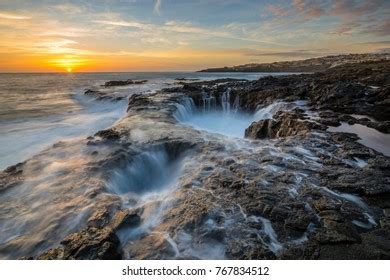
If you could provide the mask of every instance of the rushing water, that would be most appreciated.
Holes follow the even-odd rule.
[[[86,88],[97,87],[109,80],[148,79],[146,84],[104,89],[117,96],[127,97],[135,93],[147,94],[164,87],[174,85],[176,77],[207,80],[226,77],[256,79],[265,74],[193,73],[101,73],[93,74],[0,74],[0,99],[2,103],[0,110],[0,168],[25,160],[33,154],[39,154],[25,164],[23,171],[24,180],[16,187],[7,189],[0,197],[0,258],[18,258],[24,256],[35,256],[56,245],[67,235],[83,228],[98,209],[109,209],[113,204],[130,209],[141,209],[141,224],[121,229],[117,233],[123,247],[135,245],[137,240],[149,234],[157,235],[168,242],[174,252],[173,258],[188,256],[204,259],[225,257],[225,248],[221,241],[205,238],[203,243],[198,241],[185,230],[178,232],[176,237],[172,236],[165,230],[159,231],[158,225],[163,222],[164,212],[171,207],[177,186],[196,186],[200,181],[185,182],[187,175],[205,162],[192,159],[189,151],[181,151],[174,155],[168,153],[164,144],[151,147],[146,145],[140,150],[132,145],[128,150],[111,142],[94,147],[83,138],[111,125],[125,114],[126,100],[116,102],[96,100],[82,94]],[[255,147],[240,139],[251,122],[272,117],[279,110],[305,106],[302,102],[276,102],[251,114],[240,112],[238,98],[232,99],[231,90],[227,89],[217,102],[214,96],[204,92],[201,106],[197,108],[191,99],[185,98],[178,105],[174,117],[183,124],[213,133],[213,137],[225,145],[228,152],[238,149],[243,153],[254,153]],[[233,225],[242,220],[260,225],[253,234],[259,235],[270,251],[277,252],[286,247],[273,227],[271,220],[258,216],[247,216],[238,204],[231,212],[225,214],[223,225],[211,216],[200,226],[205,234],[222,228],[229,230]],[[275,147],[268,147],[271,156],[321,168],[317,157],[303,147],[291,147],[291,151],[284,152]],[[365,203],[356,196],[324,190],[331,195],[354,203],[363,209],[366,218],[353,221],[358,226],[368,228],[376,224]],[[261,167],[264,172],[271,174],[285,172],[282,167],[265,162]],[[297,183],[290,188],[292,196],[296,195],[302,179],[306,174],[294,174]],[[43,153],[37,152],[58,141],[71,138],[75,139],[57,144]],[[306,234],[289,242],[296,243],[302,242],[307,238]],[[205,177],[210,170],[206,167],[200,174]],[[112,161],[112,168],[100,168]],[[91,175],[97,168],[101,173]],[[125,157],[116,157],[118,151]],[[356,164],[365,165],[357,159]]]
[[[182,104],[178,105],[178,110],[176,115],[176,119],[197,129],[230,137],[237,138],[244,138],[245,130],[253,122],[265,119],[272,118],[275,113],[280,110],[290,110],[297,107],[305,107],[305,101],[289,102],[276,102],[264,107],[257,109],[255,113],[249,113],[240,111],[239,104],[239,100],[238,96],[233,100],[230,99],[230,88],[222,95],[220,108],[216,105],[217,103],[214,96],[204,94],[202,108],[196,108],[192,101],[188,99],[182,101]]]
[[[45,148],[61,140],[93,134],[99,130],[110,126],[124,115],[126,107],[126,101],[117,102],[103,101],[97,101],[91,97],[82,95],[86,88],[97,87],[110,80],[124,80],[128,79],[139,80],[149,80],[146,84],[109,88],[112,94],[127,97],[135,93],[141,93],[145,94],[174,84],[177,78],[182,78],[208,80],[222,78],[243,78],[251,80],[267,75],[263,73],[172,73],[90,73],[50,74],[0,74],[0,170],[9,166],[25,160]]]

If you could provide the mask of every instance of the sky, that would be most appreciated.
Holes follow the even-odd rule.
[[[229,66],[243,64],[293,60],[347,53],[390,52],[390,0],[294,0],[290,1],[230,0],[116,0],[73,1],[41,0],[0,0],[0,72],[133,71],[190,71],[213,67]]]

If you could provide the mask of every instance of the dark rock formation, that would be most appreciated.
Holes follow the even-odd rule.
[[[110,93],[97,90],[88,89],[83,93],[86,95],[93,97],[97,100],[103,100],[118,101],[122,100],[126,97],[111,95]]]
[[[279,77],[267,77],[254,81],[238,85],[239,89],[238,93],[241,108],[246,110],[253,111],[259,106],[268,105],[278,100],[292,101],[299,100],[307,100],[310,106],[323,111],[329,110],[344,114],[350,114],[367,115],[379,121],[390,121],[390,81],[388,77],[390,76],[390,61],[379,61],[375,62],[345,65],[334,67],[324,72],[312,74],[283,76]],[[194,87],[191,83],[186,87]],[[228,85],[234,89],[234,84]]]
[[[63,247],[52,249],[39,256],[38,259],[65,259],[88,260],[98,259],[103,260],[110,260],[121,259],[121,256],[119,252],[119,241],[112,229],[108,227],[100,229],[93,227],[89,227],[84,230],[70,235],[64,239],[61,243]]]
[[[112,219],[109,225],[112,229],[117,230],[121,229],[122,228],[138,226],[139,225],[141,221],[140,212],[142,212],[142,209],[134,209],[130,210],[121,210],[117,212],[116,213]]]
[[[18,164],[11,166],[10,166],[3,171],[1,172],[0,170],[0,193],[4,190],[8,189],[10,187],[17,185],[23,178],[23,163],[18,163]]]
[[[327,127],[305,119],[304,115],[300,110],[296,110],[293,112],[286,112],[280,111],[275,115],[274,119],[269,119],[257,121],[252,123],[245,131],[245,137],[255,139],[273,138],[277,138],[305,134],[315,129],[323,130]]]
[[[200,79],[194,78],[177,78],[174,80],[179,81],[197,81]]]
[[[96,133],[95,136],[97,136],[107,140],[116,140],[120,138],[120,133],[115,130],[111,128],[110,129],[102,130]]]
[[[125,86],[135,84],[143,84],[147,82],[147,80],[134,80],[128,79],[130,80],[118,81],[111,81],[105,82],[104,87],[114,87]]]

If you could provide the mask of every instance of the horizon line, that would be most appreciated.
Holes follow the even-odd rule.
[[[41,72],[37,71],[29,72],[20,71],[2,72],[0,70],[0,74],[67,74],[69,75],[81,73],[175,73],[188,72],[186,73],[194,72],[198,72],[201,70],[170,70],[168,71],[74,71],[70,72],[62,71],[47,71]]]

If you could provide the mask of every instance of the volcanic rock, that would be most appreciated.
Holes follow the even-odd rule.
[[[274,117],[274,119],[269,119],[257,121],[252,123],[245,131],[245,137],[255,139],[274,138],[292,136],[300,134],[305,134],[312,130],[316,129],[323,130],[324,126],[318,124],[311,121],[305,120],[303,114],[298,111],[292,112],[287,112],[279,111]]]

